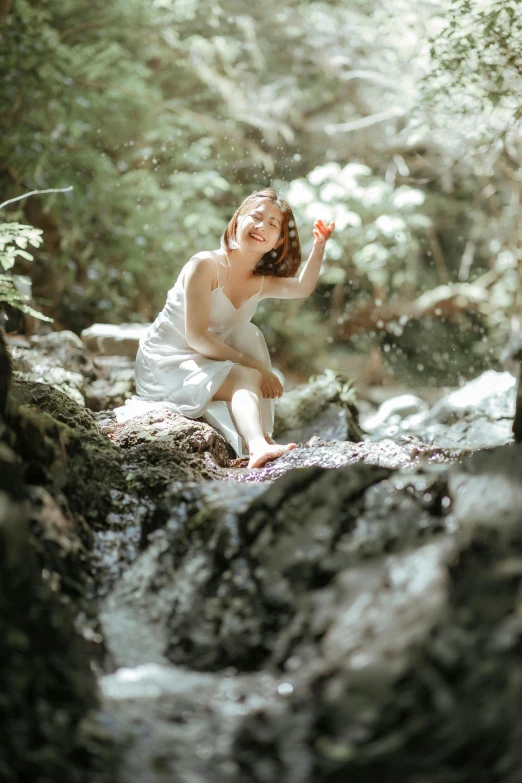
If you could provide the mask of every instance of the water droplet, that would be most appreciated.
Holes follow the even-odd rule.
[[[292,684],[288,682],[284,682],[279,685],[277,690],[278,690],[279,695],[284,696],[288,696],[292,694],[294,689]]]

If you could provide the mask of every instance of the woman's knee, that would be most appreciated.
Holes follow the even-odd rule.
[[[255,370],[251,367],[245,367],[241,364],[236,364],[228,376],[230,383],[230,390],[232,394],[241,389],[248,389],[252,391],[258,391],[261,387],[262,376],[259,370]]]
[[[264,341],[264,337],[259,329],[253,324],[249,322],[238,324],[228,335],[224,341],[227,345],[245,353],[249,353],[259,341]]]
[[[239,364],[235,364],[230,371],[228,377],[213,396],[213,400],[220,400],[231,401],[232,397],[238,390],[245,389],[256,392],[260,391],[262,377],[260,372],[254,369]]]
[[[260,387],[262,379],[261,373],[256,369],[239,365],[234,368],[234,376],[233,381],[238,388],[256,388]]]

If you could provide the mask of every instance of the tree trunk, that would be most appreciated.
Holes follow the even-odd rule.
[[[5,22],[8,16],[11,4],[11,0],[0,0],[0,26]]]
[[[11,368],[9,356],[2,331],[0,329],[0,419],[4,416],[5,412],[7,397],[11,375]]]

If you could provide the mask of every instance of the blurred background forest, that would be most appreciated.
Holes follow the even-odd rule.
[[[32,280],[32,304],[55,321],[50,328],[79,331],[95,322],[148,322],[159,312],[180,268],[194,252],[215,247],[233,210],[250,191],[272,184],[287,196],[296,212],[304,256],[310,251],[314,218],[336,219],[337,233],[329,244],[319,287],[308,302],[264,302],[256,317],[282,370],[303,378],[326,367],[345,370],[365,383],[455,384],[495,365],[522,308],[517,299],[522,273],[522,135],[522,0],[415,2],[404,0],[265,1],[259,4],[231,0],[0,0],[0,59],[3,77],[0,92],[0,202],[30,191],[73,186],[70,192],[33,196],[2,208],[0,231],[0,298],[14,297],[11,281],[24,274]]]

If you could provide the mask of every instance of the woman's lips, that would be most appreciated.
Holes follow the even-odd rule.
[[[264,242],[265,240],[258,235],[251,233],[248,235],[253,239],[258,242]]]

